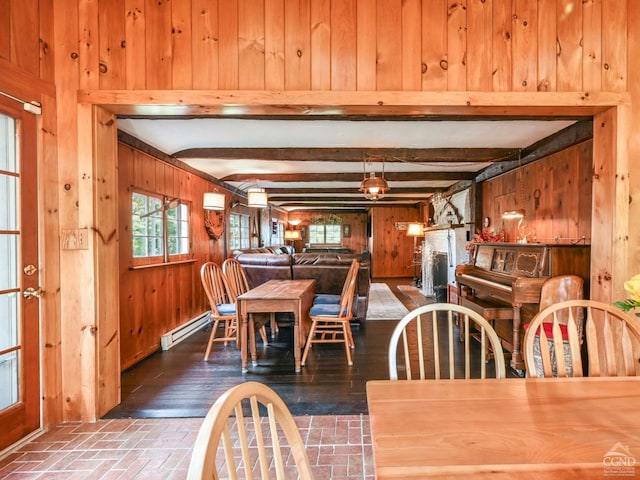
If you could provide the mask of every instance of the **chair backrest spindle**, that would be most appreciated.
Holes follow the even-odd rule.
[[[564,301],[547,307],[534,316],[527,330],[523,344],[527,370],[529,376],[583,376],[582,339],[582,330],[585,336],[589,376],[627,376],[640,374],[640,321],[634,317],[611,305],[591,300],[580,299]]]
[[[485,363],[491,352],[495,359],[495,373],[497,378],[504,378],[506,374],[503,352],[499,337],[488,322],[480,315],[464,306],[445,303],[439,303],[419,307],[406,315],[395,328],[389,344],[389,375],[392,380],[398,380],[397,358],[399,352],[397,348],[401,338],[404,373],[407,380],[414,380],[413,369],[417,361],[420,379],[433,378],[438,379],[442,378],[442,368],[449,368],[449,379],[455,379],[456,375],[471,378],[471,358],[476,349],[472,344],[476,330],[479,341],[480,377],[486,379],[487,371]],[[432,375],[428,378],[427,367],[432,367],[426,357],[433,361]],[[448,344],[446,349],[439,344],[444,340],[444,336],[448,337]],[[465,344],[462,348],[457,348],[455,344],[461,338]],[[442,358],[445,354],[448,357],[446,361]],[[457,315],[457,327],[454,315]],[[456,335],[456,328],[461,330]]]

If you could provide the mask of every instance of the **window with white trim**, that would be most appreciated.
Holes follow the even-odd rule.
[[[342,240],[342,228],[341,224],[330,224],[317,223],[309,225],[309,242],[311,245],[316,244],[323,244],[340,245]]]
[[[189,209],[187,204],[177,198],[170,199],[162,195],[137,192],[133,191],[132,196],[132,253],[134,259],[147,259],[152,263],[156,262],[160,263],[187,258],[190,252],[190,240]]]
[[[250,244],[250,229],[249,225],[250,221],[250,217],[247,215],[233,213],[230,215],[229,226],[229,244],[231,251],[236,250],[249,248]]]

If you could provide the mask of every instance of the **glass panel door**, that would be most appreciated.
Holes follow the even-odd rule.
[[[0,411],[17,403],[19,399],[19,368],[20,348],[18,331],[19,323],[18,319],[19,311],[18,301],[20,289],[17,277],[17,242],[19,234],[16,209],[17,203],[17,186],[18,174],[16,162],[16,128],[14,119],[4,115],[0,115],[0,253],[0,321],[0,378]]]
[[[37,189],[36,138],[36,117],[24,111],[19,103],[0,97],[0,426],[0,451],[14,443],[40,427],[39,310],[39,300],[41,293],[39,286]]]

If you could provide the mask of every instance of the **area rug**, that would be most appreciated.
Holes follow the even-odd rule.
[[[367,313],[366,320],[399,320],[408,313],[407,309],[386,284],[382,283],[372,283],[370,287],[368,308]]]
[[[417,287],[410,285],[399,285],[398,289],[413,302],[417,306],[421,306],[435,302],[436,298],[435,296],[427,297],[421,293]]]

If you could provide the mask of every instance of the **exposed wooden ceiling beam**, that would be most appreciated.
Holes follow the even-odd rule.
[[[298,200],[293,202],[278,202],[278,207],[285,207],[289,208],[294,207],[307,207],[322,208],[326,206],[326,208],[334,208],[343,206],[347,208],[360,208],[367,209],[376,206],[416,205],[426,202],[426,200],[407,199],[404,201],[394,200],[388,201],[385,196],[385,199],[374,201],[363,200],[359,202],[347,202],[343,199],[339,198],[332,199],[331,201],[321,201],[309,199],[308,201],[302,201]]]
[[[476,176],[476,182],[482,182],[514,169],[563,150],[577,144],[593,138],[593,120],[589,119],[571,125],[562,130],[523,149],[521,153],[521,158],[504,162],[496,163],[485,169]]]
[[[424,162],[436,163],[445,162],[477,162],[506,161],[518,159],[519,149],[515,148],[423,148],[417,149],[405,148],[239,148],[193,148],[176,152],[171,155],[178,158],[237,159],[269,160],[284,161],[325,161],[344,162],[381,161],[383,157],[385,162],[407,162],[411,163]]]
[[[279,203],[284,202],[301,202],[301,201],[318,203],[327,202],[340,202],[345,203],[362,201],[363,195],[360,193],[359,195],[345,196],[319,196],[315,197],[311,196],[304,197],[294,196],[273,196],[269,195],[269,202]],[[392,195],[388,192],[384,197],[386,200],[415,202],[420,201],[429,201],[430,197],[422,196],[404,196]]]
[[[337,173],[298,173],[276,174],[257,174],[253,173],[245,174],[232,174],[221,179],[222,181],[229,182],[233,181],[238,182],[314,182],[328,181],[358,182],[363,179],[363,173]],[[470,180],[476,177],[476,172],[386,172],[384,176],[387,181],[449,181]],[[268,186],[261,185],[267,189]]]
[[[359,193],[357,188],[332,188],[328,187],[322,188],[270,188],[267,184],[265,187],[270,197],[275,194],[289,194],[293,195],[308,194],[321,194],[325,193],[336,194],[340,194]],[[431,187],[409,187],[395,188],[395,187],[389,191],[395,194],[433,193],[444,190]]]

